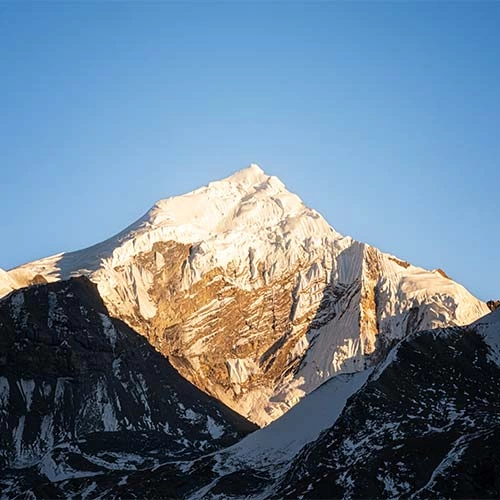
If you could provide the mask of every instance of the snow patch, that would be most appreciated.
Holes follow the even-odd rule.
[[[56,386],[54,396],[54,401],[56,408],[60,408],[63,404],[64,400],[65,388],[65,384],[66,382],[64,378],[58,378],[56,382]]]
[[[236,444],[221,453],[221,460],[225,463],[222,467],[223,473],[243,467],[254,468],[265,467],[270,464],[274,464],[276,474],[280,471],[279,464],[286,465],[306,444],[315,440],[323,430],[332,426],[340,415],[349,397],[360,389],[372,372],[372,368],[355,374],[340,375],[330,380],[314,391],[277,420],[265,427],[251,434]]]
[[[13,441],[14,447],[16,451],[16,460],[20,460],[22,455],[23,445],[23,438],[25,423],[25,415],[21,415],[19,418],[18,424],[15,429],[13,435]]]
[[[14,294],[13,293],[10,303],[11,310],[13,317],[16,322],[19,321],[24,305],[24,292],[20,291]]]
[[[230,358],[226,360],[226,365],[228,369],[228,374],[231,382],[238,384],[243,384],[250,378],[252,374],[258,371],[258,367],[254,361],[250,358],[236,358],[234,359]]]
[[[183,418],[184,418],[194,424],[200,421],[202,417],[197,413],[192,410],[190,408],[186,410],[183,416]]]
[[[20,379],[17,383],[25,401],[26,407],[26,412],[30,412],[33,398],[33,393],[35,386],[35,381],[31,379]]]
[[[9,401],[10,388],[8,379],[6,377],[2,376],[0,378],[0,409],[7,409],[7,408]]]
[[[113,431],[117,431],[119,427],[115,412],[111,399],[108,394],[106,384],[101,380],[98,381],[96,392],[97,390],[97,404],[98,408],[102,411],[102,420],[104,428],[104,431],[110,432]]]
[[[44,475],[52,482],[62,481],[68,479],[90,477],[99,474],[98,472],[89,472],[76,470],[69,465],[63,460],[56,462],[52,456],[53,452],[52,450],[45,455],[38,465],[39,472]]]
[[[212,417],[208,416],[207,417],[207,421],[206,425],[207,431],[213,439],[218,439],[223,436],[225,432],[225,428],[221,425],[216,423],[214,419]]]
[[[110,318],[106,314],[99,313],[103,327],[104,334],[109,341],[111,345],[114,351],[116,345],[118,334]]]

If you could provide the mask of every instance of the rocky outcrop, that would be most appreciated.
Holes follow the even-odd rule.
[[[491,300],[487,302],[487,304],[491,311],[494,311],[500,307],[500,300]]]

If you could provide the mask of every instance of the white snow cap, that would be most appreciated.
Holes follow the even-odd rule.
[[[245,183],[249,184],[250,183],[263,182],[261,181],[268,177],[263,170],[259,165],[255,163],[251,163],[249,166],[238,171],[226,178],[226,180]],[[223,180],[219,182],[225,182]]]

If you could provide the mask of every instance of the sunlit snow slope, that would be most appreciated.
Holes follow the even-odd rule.
[[[336,232],[317,212],[307,207],[276,178],[265,174],[257,165],[251,166],[231,176],[185,195],[159,201],[145,216],[111,239],[81,251],[60,254],[21,266],[0,277],[4,291],[45,279],[51,281],[83,274],[95,282],[110,312],[125,321],[148,338],[184,376],[237,411],[261,425],[272,421],[329,378],[340,373],[357,372],[372,364],[392,341],[414,331],[444,326],[469,324],[489,312],[488,307],[440,271],[423,270]]]

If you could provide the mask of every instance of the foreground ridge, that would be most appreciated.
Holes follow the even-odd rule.
[[[39,498],[50,487],[52,496],[84,495],[91,491],[93,496],[111,498],[135,497],[208,499],[225,498],[415,498],[499,498],[500,452],[497,444],[500,434],[500,314],[499,310],[469,326],[416,332],[401,340],[378,365],[362,372],[334,377],[305,398],[289,412],[264,429],[258,430],[232,446],[198,458],[163,461],[152,467],[146,465],[140,470],[116,470],[87,477],[76,477],[63,481],[38,486]]]
[[[142,337],[119,320],[110,317],[94,285],[87,278],[81,277],[67,281],[35,286],[17,291],[0,301],[0,349],[2,356],[0,367],[0,457],[2,497],[12,497],[32,491],[36,495],[58,497],[51,488],[37,491],[38,485],[80,477],[92,477],[118,470],[131,470],[153,466],[168,458],[177,460],[198,457],[236,442],[256,427],[218,401],[210,397],[181,377],[165,358]]]

